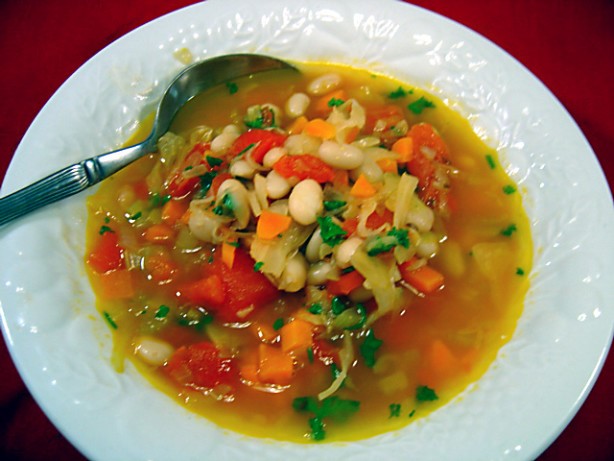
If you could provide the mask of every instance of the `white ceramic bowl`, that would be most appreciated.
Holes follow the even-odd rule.
[[[18,369],[35,398],[57,427],[88,457],[95,460],[236,460],[339,459],[368,460],[402,458],[438,461],[453,460],[532,460],[557,436],[584,401],[608,352],[614,321],[614,245],[614,214],[609,189],[592,151],[572,119],[547,89],[519,63],[488,41],[456,23],[416,7],[390,0],[294,1],[209,0],[158,19],[121,38],[88,61],[58,90],[31,125],[10,166],[2,191],[8,193],[70,163],[120,146],[134,130],[137,121],[152,109],[167,83],[182,67],[172,53],[186,46],[197,59],[234,52],[256,52],[296,60],[324,60],[366,67],[428,89],[469,118],[477,133],[497,150],[508,173],[520,186],[533,231],[535,255],[532,283],[516,333],[483,378],[453,402],[402,430],[353,443],[297,445],[249,438],[219,428],[185,410],[151,386],[131,367],[123,374],[114,373],[110,364],[111,333],[94,307],[94,298],[83,270],[85,193],[32,215],[1,230],[0,296],[3,332]]]

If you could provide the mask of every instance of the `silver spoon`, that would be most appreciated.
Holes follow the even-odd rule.
[[[238,78],[266,71],[287,69],[297,71],[294,67],[283,61],[267,56],[252,54],[234,54],[212,58],[195,64],[183,70],[171,83],[163,95],[157,110],[152,131],[147,138],[141,143],[90,158],[62,169],[28,186],[0,199],[0,226],[42,207],[76,194],[110,176],[146,154],[156,151],[157,141],[169,128],[178,111],[192,98],[207,89]]]

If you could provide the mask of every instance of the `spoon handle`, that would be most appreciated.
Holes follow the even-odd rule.
[[[87,159],[78,163],[73,164],[58,171],[5,197],[0,198],[0,226],[40,208],[76,194],[96,184],[119,170],[147,152],[147,145],[144,143]]]

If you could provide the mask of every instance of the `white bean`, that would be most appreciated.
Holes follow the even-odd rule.
[[[335,73],[329,73],[320,76],[316,78],[309,83],[307,87],[307,93],[314,95],[323,95],[337,88],[341,84],[342,80],[340,75]]]
[[[236,227],[239,229],[243,229],[248,225],[251,213],[249,203],[248,191],[242,183],[236,179],[226,179],[220,186],[218,190],[216,204],[219,205],[223,200],[225,195],[230,194],[233,204],[233,213],[236,220]]]
[[[309,96],[303,93],[294,93],[287,101],[285,107],[286,113],[289,117],[296,118],[304,114],[306,111],[310,103],[310,99]]]
[[[321,259],[320,254],[320,249],[324,242],[321,236],[321,229],[318,227],[313,233],[305,249],[305,255],[307,259],[310,263],[315,263]]]
[[[158,366],[164,364],[171,356],[174,352],[174,348],[171,344],[156,338],[148,336],[141,336],[137,339],[136,344],[135,351],[138,357],[145,362],[151,365]]]
[[[256,170],[248,161],[240,159],[233,162],[230,166],[229,171],[232,176],[250,179],[254,177]]]
[[[287,150],[282,147],[273,147],[264,155],[263,160],[263,165],[267,168],[272,168],[275,163],[282,157],[287,154]]]
[[[351,237],[343,242],[336,248],[335,255],[335,260],[338,267],[343,268],[349,267],[351,264],[351,259],[353,255],[361,244],[363,243],[363,239],[356,237]]]
[[[237,126],[233,124],[229,124],[223,128],[222,133],[227,133],[233,135],[237,137],[241,134],[240,128]]]
[[[302,254],[297,252],[295,256],[287,260],[279,282],[279,288],[288,292],[296,292],[302,289],[305,285],[307,280],[308,266],[309,266]]]
[[[324,141],[318,150],[319,157],[326,163],[334,168],[349,170],[357,168],[363,164],[364,160],[364,153],[360,148],[347,144],[342,144],[332,141]]]
[[[228,132],[222,132],[211,141],[211,151],[216,154],[225,153],[231,146],[238,137],[238,133]]]
[[[190,211],[188,225],[190,230],[194,236],[200,240],[211,243],[218,243],[219,230],[223,223],[217,216],[208,212],[200,206],[197,205],[197,201],[193,201],[190,207]]]
[[[416,248],[416,252],[420,257],[427,258],[431,258],[436,255],[439,249],[439,242],[437,236],[431,232],[427,232],[421,236],[420,240]]]
[[[302,225],[309,225],[314,223],[323,210],[323,190],[319,183],[312,179],[305,179],[297,184],[293,189],[289,197],[289,211],[292,218],[298,223]]]
[[[337,272],[337,268],[327,261],[320,261],[309,267],[307,278],[307,283],[310,285],[323,285],[329,280],[329,276]]]
[[[299,134],[291,135],[285,140],[284,146],[288,153],[292,155],[307,154],[312,153],[317,151],[321,143],[320,139],[303,133]]]
[[[267,196],[274,200],[279,199],[286,196],[290,192],[291,186],[289,182],[282,176],[274,170],[271,170],[266,177],[266,188]]]

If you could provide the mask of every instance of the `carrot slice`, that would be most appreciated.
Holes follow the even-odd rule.
[[[121,269],[119,270],[115,270],[104,273],[96,274],[96,280],[100,290],[97,290],[103,298],[110,299],[128,299],[134,296],[135,292],[132,276],[129,270],[125,269]]]
[[[411,260],[399,266],[399,267],[403,280],[419,291],[425,294],[430,294],[443,287],[445,279],[443,274],[428,265],[423,266],[417,269],[411,270],[412,260]]]
[[[289,126],[287,130],[289,134],[298,134],[302,132],[308,122],[308,119],[304,116],[299,116],[299,117],[295,119],[291,125]]]
[[[338,101],[345,102],[347,99],[347,93],[342,89],[338,89],[340,90],[335,90],[323,96],[316,100],[314,107],[316,113],[324,115],[328,115],[332,110],[333,105]],[[330,102],[333,101],[333,103]]]
[[[312,323],[299,319],[295,319],[286,324],[279,330],[281,338],[281,350],[286,353],[293,352],[304,351],[311,346],[313,339],[313,330],[314,326]]]
[[[383,172],[396,173],[398,172],[397,161],[391,158],[382,158],[378,160],[377,159],[376,163],[381,169]]]
[[[319,118],[315,118],[307,122],[303,130],[303,132],[309,135],[323,139],[330,139],[334,137],[336,133],[336,129],[334,125],[324,120]]]
[[[159,223],[151,226],[145,230],[144,235],[145,240],[151,243],[161,243],[168,242],[174,238],[175,233],[172,228],[168,225],[163,223]]]
[[[236,249],[236,245],[225,242],[223,242],[222,247],[222,260],[226,266],[230,269],[232,269],[234,261]]]
[[[354,271],[341,275],[338,280],[332,280],[327,283],[327,288],[328,292],[335,296],[340,295],[348,295],[354,290],[362,285],[365,279],[358,271],[354,270]]]
[[[166,224],[172,226],[176,224],[188,210],[189,204],[189,200],[181,200],[171,199],[165,203],[162,209],[162,221]]]
[[[289,228],[292,221],[291,217],[266,210],[263,210],[258,219],[256,230],[256,234],[260,239],[270,240],[275,238]]]
[[[410,161],[413,157],[414,145],[413,139],[409,137],[404,137],[399,139],[392,145],[391,150],[399,155],[398,163],[406,163]]]
[[[376,194],[376,189],[368,180],[363,174],[360,175],[350,190],[350,194],[355,197],[362,198],[367,198],[372,196]]]
[[[258,376],[262,382],[281,385],[286,385],[291,382],[293,375],[293,369],[294,365],[292,357],[277,347],[264,344],[259,344],[259,365]]]

